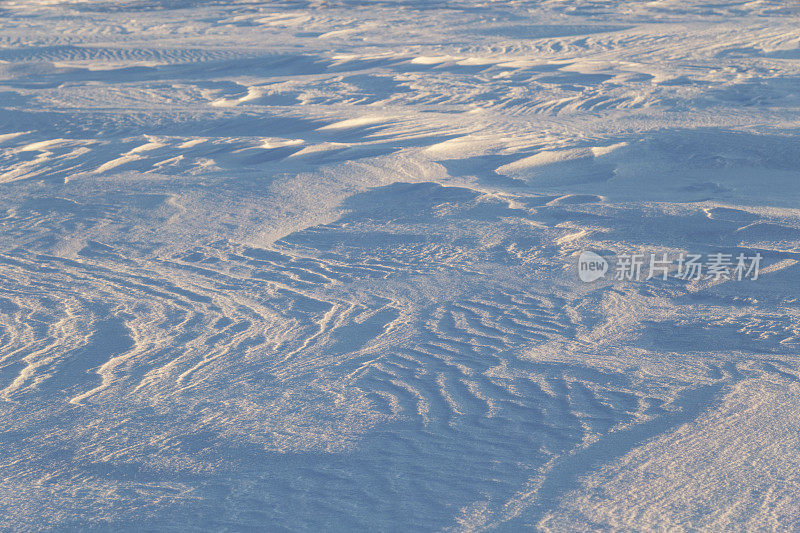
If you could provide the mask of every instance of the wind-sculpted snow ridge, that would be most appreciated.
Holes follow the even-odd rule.
[[[386,1],[184,2],[135,0],[0,2],[0,439],[0,530],[208,531],[291,530],[787,530],[799,524],[796,402],[800,377],[800,186],[800,84],[800,7],[784,1]],[[764,261],[757,280],[605,279],[583,284],[576,273],[577,257],[586,249],[607,257],[628,253],[760,254]]]

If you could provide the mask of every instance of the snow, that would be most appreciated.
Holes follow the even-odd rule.
[[[401,530],[788,530],[800,523],[797,470],[800,363],[800,145],[797,141],[800,112],[800,6],[781,0],[543,0],[229,1],[0,1],[0,436],[0,530]],[[634,252],[762,254],[758,280],[579,280],[575,261],[586,250],[609,256]]]

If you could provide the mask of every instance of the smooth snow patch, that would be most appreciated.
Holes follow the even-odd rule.
[[[381,123],[386,121],[386,117],[372,116],[364,116],[362,117],[348,119],[337,122],[318,128],[319,131],[339,129],[347,129]]]

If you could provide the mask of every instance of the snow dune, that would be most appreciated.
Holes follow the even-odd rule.
[[[800,342],[800,283],[799,7],[783,0],[735,1],[310,1],[54,1],[0,3],[0,429],[0,528],[10,530],[415,530],[792,529],[800,522],[795,470]],[[637,252],[761,253],[765,267],[757,281],[705,283],[677,280],[580,282],[574,266],[582,249],[612,254]]]

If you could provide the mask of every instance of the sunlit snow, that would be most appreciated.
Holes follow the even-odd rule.
[[[792,530],[800,524],[800,4],[786,0],[546,0],[24,1],[0,1],[0,529],[11,531],[379,531]],[[584,283],[576,270],[583,251],[597,263],[638,253],[761,257],[759,277],[615,279],[613,265]]]

